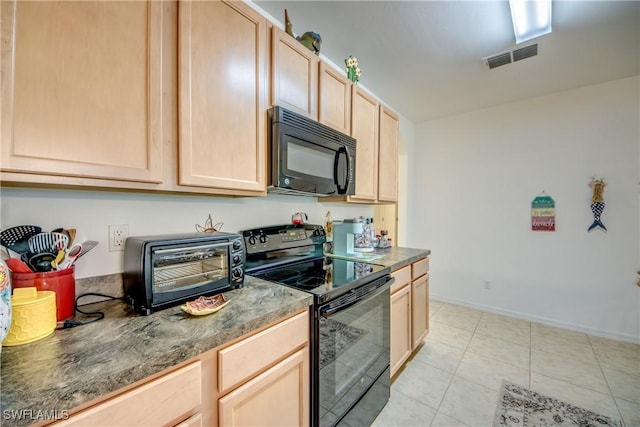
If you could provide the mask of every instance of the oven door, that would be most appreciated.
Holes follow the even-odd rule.
[[[229,260],[231,243],[227,239],[207,244],[187,244],[155,248],[151,248],[151,255],[153,272],[151,287],[154,307],[179,301],[201,295],[230,289],[230,264]]]
[[[318,307],[317,343],[316,358],[318,393],[316,418],[321,426],[334,426],[342,421],[351,425],[370,425],[388,400],[390,380],[389,376],[390,354],[390,284],[394,281],[389,275],[361,286],[340,297]]]

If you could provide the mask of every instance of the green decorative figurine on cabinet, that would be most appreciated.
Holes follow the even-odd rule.
[[[322,43],[321,37],[318,33],[310,31],[306,32],[301,36],[295,36],[292,24],[289,18],[287,10],[285,8],[285,32],[293,37],[301,43],[306,47],[317,55],[319,55]]]

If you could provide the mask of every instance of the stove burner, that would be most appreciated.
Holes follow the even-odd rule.
[[[297,286],[304,289],[313,289],[325,283],[325,281],[324,277],[314,276],[310,276],[312,277],[306,277],[299,279],[296,283]]]
[[[288,269],[280,269],[268,272],[265,273],[265,277],[271,280],[281,282],[293,279],[297,279],[301,274],[300,272],[294,269]]]

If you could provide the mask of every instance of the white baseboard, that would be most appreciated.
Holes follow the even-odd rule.
[[[622,334],[590,328],[584,326],[566,322],[559,321],[538,316],[521,313],[495,307],[475,303],[468,301],[431,294],[430,299],[436,301],[454,304],[492,313],[507,316],[538,323],[579,332],[587,334],[636,344],[640,344],[640,337],[626,334]]]

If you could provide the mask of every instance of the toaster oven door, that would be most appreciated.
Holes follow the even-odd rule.
[[[153,273],[152,293],[154,297],[154,303],[160,303],[179,298],[229,286],[230,271],[229,248],[231,243],[227,241],[213,243],[198,245],[191,245],[154,249],[152,253]]]

